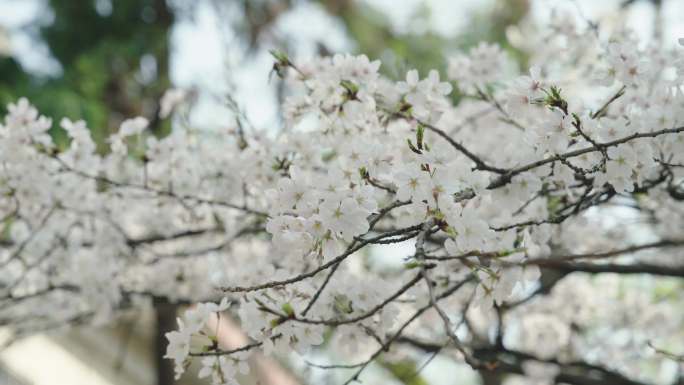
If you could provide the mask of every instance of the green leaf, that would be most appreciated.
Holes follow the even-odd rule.
[[[379,363],[386,368],[392,375],[405,385],[429,385],[427,381],[420,376],[418,362],[408,359],[404,359],[396,362],[382,361]]]
[[[353,305],[351,300],[345,295],[338,295],[334,297],[334,307],[338,312],[346,314],[349,314],[353,312]]]
[[[291,304],[288,302],[289,303],[284,303],[281,307],[281,308],[285,314],[289,317],[293,317],[295,312]]]
[[[276,60],[279,63],[283,65],[287,65],[290,63],[288,55],[284,52],[276,49],[271,49],[273,50],[269,50],[269,52]]]
[[[418,124],[416,132],[416,137],[417,145],[418,149],[423,149],[423,141],[425,128],[422,124]]]
[[[359,92],[359,87],[354,83],[352,81],[346,80],[342,80],[340,83],[341,86],[351,94],[354,95]]]
[[[410,138],[407,138],[407,141],[408,145],[412,152],[413,152],[417,154],[422,154],[422,152],[413,145]]]

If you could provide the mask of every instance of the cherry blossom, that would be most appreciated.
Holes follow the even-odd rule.
[[[384,75],[380,61],[348,54],[305,60],[274,51],[276,74],[284,89],[282,126],[268,131],[239,128],[201,131],[188,127],[183,116],[192,109],[192,90],[170,89],[162,98],[159,118],[174,121],[172,132],[161,138],[148,129],[152,118],[127,118],[99,150],[85,121],[64,119],[56,126],[25,99],[10,104],[0,129],[0,217],[4,226],[0,264],[0,318],[19,336],[68,324],[102,324],[136,308],[150,308],[159,302],[187,304],[174,331],[168,333],[167,359],[173,360],[178,378],[193,361],[200,364],[199,376],[218,384],[237,384],[236,376],[249,372],[248,359],[258,352],[286,357],[334,359],[355,372],[348,381],[357,380],[372,362],[419,352],[441,351],[477,372],[522,373],[534,384],[555,383],[569,373],[593,383],[606,383],[618,377],[646,383],[666,383],[651,374],[674,356],[655,352],[682,351],[682,299],[677,290],[683,271],[684,129],[683,48],[641,43],[622,28],[597,34],[556,13],[533,41],[550,36],[546,44],[521,45],[531,66],[517,70],[506,50],[486,42],[448,58],[448,81],[435,69],[422,74],[413,69],[394,77]],[[235,349],[220,345],[212,321],[224,316],[238,319],[250,342]],[[55,145],[49,130],[64,130],[69,141]],[[455,87],[462,98],[450,98]]]

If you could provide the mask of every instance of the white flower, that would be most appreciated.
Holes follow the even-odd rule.
[[[560,320],[556,316],[536,313],[526,316],[523,320],[520,341],[524,351],[533,352],[541,359],[548,359],[555,356],[559,350],[565,347],[568,343],[570,339],[570,330],[568,325]]]
[[[561,369],[553,364],[529,360],[522,363],[524,374],[527,376],[534,382],[529,385],[551,385],[555,383],[555,379]]]
[[[517,78],[510,83],[508,91],[506,95],[506,104],[507,108],[512,114],[527,117],[531,116],[541,108],[533,102],[543,97],[542,89],[545,85],[541,77],[541,70],[539,66],[534,66],[529,69],[529,76],[521,76]]]
[[[318,346],[324,342],[323,334],[325,330],[321,325],[313,325],[307,324],[294,328],[293,345],[294,350],[301,354],[307,353],[312,346]]]
[[[212,385],[239,385],[235,377],[239,373],[243,375],[249,373],[249,367],[246,362],[246,358],[245,354],[236,354],[227,359],[225,356],[216,356],[204,357],[202,360],[202,367],[198,374],[198,378],[205,378],[211,376]]]
[[[397,83],[397,90],[402,93],[406,94],[406,96],[418,94],[419,75],[417,70],[414,69],[407,72],[405,81],[401,81]]]
[[[431,70],[428,75],[418,86],[423,94],[427,95],[431,98],[435,97],[444,96],[450,94],[453,88],[448,82],[440,82],[439,72],[435,70]]]
[[[242,326],[246,333],[251,337],[255,339],[260,339],[263,337],[262,332],[269,327],[269,320],[259,308],[259,305],[254,301],[246,301],[244,298],[241,302],[238,312]]]
[[[534,138],[530,140],[535,143],[542,152],[561,153],[567,149],[570,142],[570,135],[574,130],[572,123],[572,117],[565,114],[561,111],[555,109],[543,114],[543,118],[533,125],[529,134],[534,134]]]
[[[174,360],[178,366],[179,363],[183,363],[188,356],[190,351],[190,335],[189,331],[182,328],[180,331],[174,331],[166,333],[165,337],[169,340],[169,344],[167,347],[165,358],[169,358]],[[179,319],[179,325],[181,322]]]
[[[320,216],[324,227],[329,229],[346,241],[351,242],[355,236],[361,235],[368,231],[369,226],[366,218],[370,213],[360,207],[356,200],[349,198],[344,198],[341,202],[336,200],[327,200],[319,206]]]
[[[342,350],[342,351],[348,354],[353,355],[359,352],[359,348],[366,340],[366,335],[360,327],[353,325],[341,325],[335,329],[335,338],[336,343]]]
[[[612,86],[614,84],[617,73],[616,69],[609,65],[605,65],[599,67],[594,74],[595,79],[603,86],[608,87]]]
[[[370,185],[360,185],[355,188],[353,196],[361,208],[369,213],[376,212],[378,209],[378,203],[376,197],[377,189]]]
[[[647,81],[646,77],[649,73],[650,67],[647,61],[640,55],[635,46],[635,41],[627,40],[622,42],[613,42],[608,45],[607,52],[607,59],[613,67],[615,73],[615,77],[626,85],[638,85]]]
[[[609,168],[613,171],[613,176],[619,176],[628,177],[631,175],[632,169],[636,166],[637,158],[635,152],[630,145],[620,145],[608,149],[607,153],[610,160],[609,162],[612,167]],[[612,172],[608,171],[609,175]]]
[[[340,200],[348,195],[350,188],[348,181],[345,177],[345,173],[339,168],[334,167],[328,170],[327,175],[324,176],[316,181],[316,186],[317,186],[322,199],[331,201]]]
[[[462,182],[458,179],[459,173],[457,169],[446,166],[436,168],[432,174],[430,180],[430,193],[428,197],[430,204],[435,206],[440,199],[450,200],[454,193],[458,192],[464,187]]]
[[[477,250],[484,250],[486,239],[494,233],[489,227],[486,221],[481,218],[477,210],[470,206],[466,206],[459,211],[452,211],[446,213],[448,223],[452,226],[456,233],[455,241],[459,249],[464,251]]]
[[[605,118],[600,120],[599,125],[597,129],[600,139],[607,142],[623,138],[635,132],[635,122],[630,122],[624,118],[621,117],[616,119],[607,119]]]
[[[273,235],[273,243],[281,250],[289,255],[305,255],[312,249],[314,238],[307,232],[306,221],[303,217],[293,217],[289,215],[281,215],[269,219],[266,225],[266,230]]]
[[[277,213],[283,213],[292,212],[304,215],[310,215],[317,204],[318,199],[314,189],[311,185],[307,175],[299,168],[294,166],[290,168],[290,178],[282,178],[278,181],[277,188],[276,200],[273,207],[275,208]]]
[[[452,89],[451,85],[446,82],[440,82],[439,73],[435,70],[431,70],[427,78],[419,82],[419,76],[417,70],[411,70],[407,72],[406,81],[402,81],[397,84],[397,89],[401,92],[405,94],[405,100],[411,104],[414,116],[419,119],[431,122],[436,121],[443,108],[444,96],[448,95]]]
[[[130,136],[137,135],[143,132],[148,126],[150,122],[146,118],[142,117],[137,117],[132,119],[128,119],[122,122],[119,131],[119,135],[126,137],[126,136]]]
[[[472,92],[476,88],[482,88],[489,84],[502,80],[506,72],[507,67],[509,67],[508,58],[498,45],[481,42],[476,46],[472,48],[468,53],[468,55],[460,54],[450,58],[449,63],[448,72],[449,78],[458,82],[458,87],[465,92]]]
[[[429,197],[431,183],[430,178],[428,173],[420,169],[418,164],[411,163],[399,168],[394,175],[394,181],[398,188],[397,191],[397,197],[399,200],[406,201],[413,199],[415,201],[421,201]]]
[[[164,94],[160,102],[160,106],[159,117],[163,119],[167,118],[173,111],[185,101],[188,95],[187,91],[182,89],[168,89]]]

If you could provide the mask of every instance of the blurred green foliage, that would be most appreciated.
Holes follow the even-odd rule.
[[[382,361],[381,364],[386,369],[399,381],[407,385],[428,385],[428,382],[420,376],[420,368],[415,361],[408,359],[390,362],[391,361]]]
[[[25,95],[45,114],[54,118],[86,119],[101,152],[106,150],[105,138],[126,118],[141,115],[150,118],[154,132],[163,135],[170,129],[170,124],[156,120],[159,99],[164,90],[169,87],[169,32],[174,20],[174,14],[166,0],[44,0],[46,11],[52,12],[51,23],[37,25],[38,37],[46,43],[52,56],[60,63],[62,70],[58,76],[42,77],[27,72],[11,57],[0,57],[0,114],[7,104]],[[393,78],[402,78],[407,70],[416,68],[424,75],[431,69],[437,68],[444,74],[446,67],[445,57],[456,50],[465,50],[482,40],[498,43],[524,66],[526,57],[509,45],[506,39],[506,27],[519,22],[529,11],[529,0],[495,0],[492,6],[483,8],[480,13],[468,15],[468,23],[463,33],[453,38],[445,37],[429,28],[431,8],[426,4],[416,10],[406,30],[396,31],[387,15],[362,0],[309,0],[319,2],[328,12],[342,21],[350,38],[356,42],[357,52],[383,60],[382,72]],[[277,20],[278,16],[297,3],[290,0],[261,1],[241,0],[244,18],[239,18],[244,25],[236,30],[252,45],[258,45],[258,36]],[[152,79],[141,75],[141,62],[156,63],[156,73]],[[63,146],[68,142],[58,124],[54,124],[53,131],[57,143]],[[459,94],[453,93],[454,102],[458,102]],[[210,0],[220,2],[237,0]]]
[[[379,58],[383,60],[382,72],[395,79],[402,78],[407,71],[415,68],[424,76],[432,69],[437,69],[445,75],[447,65],[446,58],[452,53],[458,51],[466,51],[481,41],[497,43],[505,50],[524,68],[528,59],[524,53],[509,44],[506,35],[507,28],[518,23],[528,14],[530,6],[529,0],[497,0],[489,7],[485,7],[478,12],[467,15],[468,21],[464,31],[456,37],[450,38],[434,32],[429,26],[432,11],[427,4],[420,6],[411,18],[410,26],[416,26],[405,31],[396,31],[387,16],[363,1],[345,0],[319,0],[330,13],[339,16],[344,23],[350,36],[357,44],[357,53],[363,53],[374,59]],[[455,91],[452,95],[456,104],[461,96]],[[453,0],[454,6],[458,6],[458,0]]]
[[[517,23],[529,12],[529,0],[498,0],[490,7],[486,7],[477,13],[469,14],[467,25],[463,33],[454,38],[448,38],[434,32],[429,26],[432,9],[426,4],[420,6],[411,18],[410,26],[416,26],[405,31],[395,31],[386,15],[364,2],[347,0],[321,0],[330,12],[339,16],[345,24],[350,35],[358,43],[358,51],[374,58],[393,56],[397,65],[404,66],[410,63],[411,68],[416,68],[423,73],[435,68],[445,69],[445,55],[457,50],[466,50],[481,41],[497,42],[519,60],[524,60],[522,54],[510,45],[506,38],[506,28]],[[404,72],[407,68],[396,68],[398,73]],[[458,1],[454,1],[454,6],[458,6]]]
[[[156,117],[157,101],[163,90],[168,87],[168,31],[173,22],[173,15],[169,10],[165,0],[117,0],[104,7],[96,7],[96,1],[51,0],[46,2],[54,16],[51,24],[39,27],[39,36],[48,45],[51,54],[60,64],[63,71],[56,77],[41,77],[25,72],[13,57],[0,57],[0,109],[4,109],[7,103],[15,101],[25,95],[44,114],[53,118],[64,117],[86,120],[101,151],[106,150],[104,139],[115,130],[123,119],[138,115]],[[152,69],[153,79],[141,75],[141,61],[145,56],[153,69],[156,61],[156,70]],[[54,124],[53,131],[56,142],[62,146],[67,142],[63,131]],[[153,119],[157,132],[168,131],[168,127]]]

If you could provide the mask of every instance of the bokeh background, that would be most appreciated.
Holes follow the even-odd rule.
[[[382,72],[391,78],[401,78],[409,68],[445,70],[446,58],[452,52],[467,49],[482,40],[498,43],[525,69],[526,53],[518,49],[517,31],[527,25],[543,24],[554,7],[568,9],[581,21],[612,25],[627,24],[646,40],[659,35],[671,40],[684,36],[684,0],[223,0],[0,0],[0,114],[4,114],[6,104],[25,95],[45,114],[57,121],[62,117],[86,120],[101,151],[107,152],[106,137],[117,130],[122,120],[140,115],[148,117],[155,135],[164,136],[172,129],[172,122],[158,120],[159,99],[170,86],[192,90],[194,107],[188,121],[199,130],[223,130],[245,123],[266,131],[280,125],[278,101],[283,97],[282,83],[269,78],[273,61],[268,50],[277,48],[298,59],[341,52],[361,53],[383,61]],[[14,341],[0,352],[0,384],[154,384],[159,381],[157,371],[162,322],[173,327],[173,313],[164,318],[143,312],[117,321],[113,327],[102,329],[57,330]],[[478,377],[469,375],[450,362],[437,359],[418,376],[402,376],[413,372],[417,363],[386,367],[376,372],[379,384],[478,384]],[[64,134],[56,123],[52,132],[58,144],[66,145]],[[188,374],[179,384],[201,383]],[[286,373],[288,362],[271,362]]]

